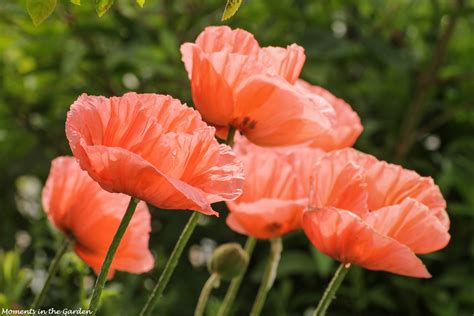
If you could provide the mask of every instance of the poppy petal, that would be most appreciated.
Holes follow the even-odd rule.
[[[67,234],[70,227],[70,220],[71,214],[77,209],[89,209],[94,205],[99,203],[107,197],[109,193],[100,189],[99,185],[94,182],[89,178],[84,176],[85,172],[81,170],[73,157],[58,157],[53,160],[51,164],[51,169],[47,180],[42,192],[42,200],[43,208],[47,214],[50,221],[59,229]],[[82,199],[81,196],[88,196],[88,199]]]
[[[232,201],[227,202],[230,212],[227,218],[227,225],[232,229],[240,233],[262,239],[267,239],[279,237],[291,231],[301,228],[301,218],[302,212],[307,204],[307,199],[293,200],[289,200],[269,199],[265,198],[249,203],[240,203]]]
[[[397,274],[414,277],[427,278],[431,276],[422,262],[408,247],[391,238],[378,233],[365,223],[356,215],[350,212],[333,208],[325,208],[317,210],[305,212],[303,216],[303,227],[306,235],[314,246],[323,253],[343,263],[349,263],[358,265],[371,270],[382,270]]]
[[[181,47],[182,59],[184,63],[190,79],[193,71],[193,46],[195,46],[202,52],[207,54],[219,52],[223,52],[246,55],[257,57],[260,52],[260,46],[252,34],[242,29],[237,29],[233,30],[227,26],[215,27],[206,27],[197,38],[195,44],[191,43],[184,43]]]
[[[373,211],[364,221],[382,235],[386,235],[406,245],[416,253],[423,254],[433,252],[443,248],[449,243],[450,236],[447,230],[435,216],[429,212],[429,209],[423,204],[411,198],[408,198],[400,204],[386,207]]]
[[[224,51],[230,53],[234,53],[246,55],[257,55],[260,50],[260,46],[252,34],[242,29],[234,29],[234,30],[227,26],[209,26],[204,29],[204,31],[200,33],[196,40],[196,45],[200,47],[202,51],[208,53]]]
[[[360,119],[356,112],[352,110],[351,106],[343,100],[336,97],[326,90],[321,87],[312,85],[302,80],[297,80],[296,85],[308,93],[323,98],[332,105],[335,111],[336,115],[334,126],[326,133],[317,137],[312,143],[312,146],[320,148],[326,151],[331,151],[347,147],[351,147],[355,142],[361,133],[363,129]]]
[[[312,172],[312,189],[310,195],[310,208],[334,207],[351,211],[363,218],[368,212],[368,208],[367,204],[368,196],[367,185],[362,168],[353,162],[345,160],[341,155],[333,154],[322,158],[316,163]]]
[[[405,169],[399,166],[382,161],[378,161],[377,163],[365,166],[369,193],[369,208],[373,210],[386,206],[398,204],[407,198],[412,198],[417,200],[427,206],[432,214],[436,216],[447,230],[449,227],[449,218],[445,210],[446,206],[446,202],[443,197],[438,186],[436,185],[431,177],[423,177],[413,171]]]
[[[132,273],[140,274],[151,270],[154,265],[154,260],[153,256],[148,249],[149,237],[151,230],[149,213],[145,203],[140,202],[130,223],[123,237],[112,262],[108,276],[109,279],[113,277],[115,270],[126,271]],[[75,236],[80,241],[75,245],[75,250],[79,257],[92,267],[96,274],[99,273],[110,244],[120,223],[122,217],[125,212],[127,203],[124,203],[122,209],[112,208],[104,208],[105,212],[98,214],[92,211],[87,214],[95,224],[89,225],[83,228],[76,224]],[[85,214],[78,213],[76,217],[85,216]]]
[[[213,211],[203,191],[177,179],[168,176],[156,168],[138,155],[117,147],[93,146],[82,146],[86,157],[80,158],[81,167],[88,171],[89,175],[101,185],[106,190],[110,192],[126,192],[130,195],[165,209],[189,209],[199,211],[205,214],[218,216],[217,212]]]
[[[374,156],[360,152],[351,148],[346,148],[329,153],[328,156],[338,160],[340,164],[345,164],[351,162],[363,168],[367,184],[368,194],[368,206],[370,210],[375,210],[387,206],[399,204],[407,198],[413,198],[427,206],[432,214],[436,216],[447,230],[449,227],[449,218],[446,212],[446,202],[443,197],[438,186],[436,185],[431,177],[424,177],[413,171],[405,169],[400,166],[377,160]]]
[[[291,44],[286,49],[281,47],[266,47],[262,49],[263,51],[271,56],[273,61],[273,66],[277,74],[278,74],[284,78],[293,85],[296,82],[300,74],[306,58],[304,52],[304,48],[296,44]]]
[[[202,54],[198,48],[194,47],[193,54],[193,63],[195,66],[192,73],[191,88],[193,96],[193,100],[196,107],[207,121],[218,126],[226,126],[230,124],[233,118],[232,115],[234,103],[234,91],[238,85],[250,75],[263,71],[262,66],[258,64],[256,59],[251,56],[222,53],[222,52],[209,55]]]
[[[75,239],[75,252],[98,273],[100,269],[114,235],[126,210],[130,197],[122,194],[111,193],[104,190],[84,171],[80,169],[79,165],[73,157],[60,157],[53,160],[51,170],[43,192],[43,205],[51,221],[61,230]],[[149,210],[144,202],[140,201],[122,240],[110,269],[108,277],[112,277],[115,270],[120,270],[135,273],[142,273],[150,270],[154,264],[154,259],[148,248],[149,236],[151,229]]]
[[[170,155],[160,159],[155,165],[159,164],[161,170],[169,170],[168,175],[172,175],[193,186],[198,188],[206,193],[206,197],[210,203],[225,200],[232,200],[241,195],[244,178],[242,163],[237,159],[235,154],[229,146],[223,144],[219,145],[214,138],[214,128],[209,127],[192,134],[179,134],[169,133],[164,135],[160,145],[154,149],[164,153],[172,151]]]
[[[312,139],[330,129],[335,114],[331,106],[326,102],[315,102],[285,80],[279,77],[267,75],[254,75],[241,84],[237,92],[233,116],[238,120],[237,125],[239,129],[250,141],[263,146],[279,146],[299,144]]]
[[[243,166],[226,146],[220,146],[214,138],[214,128],[207,126],[202,120],[198,112],[183,105],[178,100],[163,95],[127,93],[122,97],[115,97],[108,99],[83,95],[71,106],[66,125],[66,133],[72,150],[83,168],[108,191],[124,193],[138,197],[161,208],[178,209],[187,207],[208,214],[216,214],[210,207],[210,203],[235,198],[241,193]]]

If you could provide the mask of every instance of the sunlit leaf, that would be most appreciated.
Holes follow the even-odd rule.
[[[145,3],[145,0],[136,0],[137,4],[141,7],[143,7]]]
[[[114,0],[95,0],[96,11],[99,17],[102,17],[105,13],[113,4]]]
[[[57,0],[27,0],[27,10],[35,26],[40,24],[48,17],[53,13],[55,9],[57,4]]]
[[[222,17],[222,21],[224,21],[232,17],[237,12],[241,5],[243,1],[244,0],[227,0],[226,6]]]

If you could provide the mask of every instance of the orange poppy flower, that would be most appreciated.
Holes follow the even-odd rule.
[[[327,131],[332,125],[335,113],[331,106],[323,99],[311,98],[294,85],[300,73],[305,60],[304,49],[294,43],[286,48],[274,47],[261,48],[252,34],[240,29],[233,30],[226,26],[207,27],[198,37],[195,43],[186,43],[181,46],[182,58],[190,79],[194,104],[202,115],[205,121],[217,127],[219,136],[224,137],[230,125],[236,128],[251,141],[261,146],[278,146],[299,144],[311,140]]]
[[[238,137],[235,148],[236,152],[240,154],[244,164],[245,176],[244,190],[241,197],[234,201],[227,202],[230,212],[227,218],[227,224],[233,230],[239,233],[262,239],[268,239],[277,237],[301,228],[301,220],[302,212],[308,206],[309,184],[309,177],[313,163],[324,153],[320,150],[302,146],[294,146],[286,148],[263,148],[250,143],[242,137]]]
[[[218,201],[235,199],[240,195],[243,182],[243,172],[242,165],[229,146],[218,144],[214,137],[215,129],[206,125],[202,120],[198,112],[180,103],[180,101],[164,95],[127,93],[123,96],[110,98],[81,95],[72,106],[67,116],[66,131],[71,149],[83,169],[107,191],[131,195],[163,209],[192,209],[206,214],[219,215],[212,209],[210,204]]]
[[[371,270],[382,270],[407,276],[427,278],[431,276],[421,261],[415,254],[423,254],[433,252],[445,247],[449,241],[449,219],[445,210],[446,204],[439,189],[430,177],[423,177],[412,171],[378,160],[374,157],[351,149],[342,149],[328,154],[315,165],[310,200],[311,208],[303,214],[303,227],[306,234],[315,247],[323,253],[341,262],[355,264]]]
[[[331,151],[347,147],[351,147],[355,142],[361,133],[363,129],[360,119],[356,112],[352,110],[351,106],[343,100],[336,97],[328,91],[321,87],[312,85],[301,79],[296,82],[296,86],[300,88],[314,97],[320,97],[327,101],[334,108],[336,117],[332,128],[316,138],[315,140],[311,141],[311,146],[317,147],[327,151]]]
[[[52,161],[51,169],[42,194],[43,207],[53,225],[75,241],[74,248],[77,255],[83,260],[98,274],[100,270],[110,244],[124,214],[126,210],[130,197],[123,194],[110,193],[104,190],[82,170],[73,157],[58,157]],[[125,271],[132,273],[143,273],[152,269],[154,265],[154,259],[148,248],[149,236],[151,230],[150,215],[145,202],[140,202],[132,219],[126,231],[112,263],[108,277],[111,278],[116,270]]]

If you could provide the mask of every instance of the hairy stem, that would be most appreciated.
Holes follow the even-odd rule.
[[[282,245],[281,238],[276,238],[271,240],[271,249],[267,264],[259,290],[250,314],[250,316],[259,316],[263,307],[268,293],[273,285],[276,275],[277,270],[281,255],[282,249]]]
[[[227,139],[226,137],[226,142],[225,142],[228,146],[233,147],[234,143],[234,137],[236,132],[236,128],[233,126],[229,125],[228,130]]]
[[[35,298],[31,306],[31,309],[35,309],[40,308],[44,300],[46,293],[49,288],[51,282],[59,266],[60,261],[64,255],[67,251],[72,241],[66,238],[58,250],[49,267],[47,277],[43,286],[40,292]]]
[[[323,295],[316,309],[313,314],[313,316],[324,316],[333,299],[335,298],[335,295],[341,284],[348,271],[349,271],[350,265],[348,265],[341,263],[330,282]]]
[[[157,303],[162,295],[174,271],[185,247],[187,243],[197,224],[199,218],[201,214],[198,212],[193,212],[192,216],[191,216],[181,234],[172,252],[160,277],[158,282],[150,295],[146,304],[139,315],[146,316],[150,315],[154,307]]]
[[[106,282],[109,270],[114,257],[117,250],[120,244],[122,238],[132,218],[138,204],[140,200],[133,197],[131,198],[126,211],[123,217],[110,245],[103,263],[93,291],[91,301],[89,305],[89,310],[93,313],[90,315],[95,315],[98,308],[99,303],[101,294]]]
[[[220,281],[220,277],[217,273],[213,273],[208,279],[203,287],[197,304],[195,309],[194,316],[203,316],[204,314],[206,305],[213,288],[214,288],[218,285]]]

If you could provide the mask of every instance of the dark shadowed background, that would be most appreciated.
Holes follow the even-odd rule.
[[[420,280],[354,268],[344,282],[328,315],[472,315],[474,308],[474,7],[473,1],[415,0],[384,1],[380,0],[246,0],[229,26],[244,28],[253,33],[262,45],[284,46],[296,42],[306,49],[307,58],[302,77],[314,84],[321,85],[347,101],[359,113],[365,129],[355,148],[433,177],[446,197],[451,221],[452,239],[446,250],[422,257],[434,278]],[[62,237],[48,225],[41,206],[40,193],[53,157],[70,154],[64,131],[65,115],[71,103],[83,92],[110,96],[132,91],[170,94],[192,105],[188,79],[180,59],[179,46],[186,41],[192,41],[205,26],[219,24],[225,0],[148,0],[144,9],[139,9],[133,0],[119,0],[103,18],[97,18],[91,1],[84,0],[80,7],[63,0],[53,15],[39,27],[33,26],[21,1],[3,0],[0,4],[0,306],[28,306],[45,276],[45,271]],[[264,309],[263,315],[307,315],[318,300],[336,267],[333,261],[313,250],[301,231],[284,237],[284,251],[276,282]],[[192,315],[201,287],[208,276],[204,261],[215,245],[227,241],[243,242],[245,238],[230,231],[225,224],[226,210],[223,204],[221,218],[206,218],[196,230],[161,303],[159,315]],[[156,269],[140,277],[119,272],[105,292],[101,315],[135,315],[142,307],[188,217],[190,212],[154,210],[151,249],[158,257]],[[84,306],[94,280],[88,267],[71,252],[63,261],[45,303],[45,307],[68,308]],[[258,245],[237,301],[235,315],[247,315],[252,304],[269,245],[262,241]],[[227,287],[225,283],[213,293],[207,315],[214,315]]]

